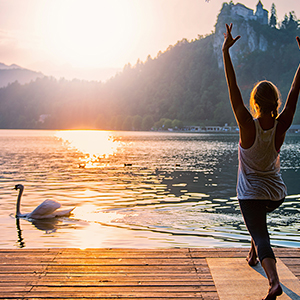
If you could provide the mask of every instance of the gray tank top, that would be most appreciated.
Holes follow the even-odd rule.
[[[250,148],[246,149],[242,148],[240,144],[238,153],[239,157],[239,165],[238,174],[237,193],[238,199],[243,200],[249,199],[266,200],[273,200],[275,201],[283,199],[287,194],[287,190],[280,173],[280,156],[275,147],[275,135],[277,124],[276,120],[273,128],[265,131],[261,128],[258,119],[254,119],[256,134],[254,143]]]

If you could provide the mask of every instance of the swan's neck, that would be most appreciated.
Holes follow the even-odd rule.
[[[16,212],[16,217],[21,216],[20,208],[22,193],[23,195],[23,188],[21,188],[20,187],[19,192],[17,199]]]

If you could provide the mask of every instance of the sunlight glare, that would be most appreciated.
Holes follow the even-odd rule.
[[[122,45],[122,49],[130,49],[130,45],[135,38],[138,25],[134,23],[135,21],[134,15],[137,13],[132,1],[124,0],[120,1],[114,0],[86,0],[85,2],[78,0],[66,0],[62,1],[52,0],[45,5],[43,14],[46,20],[43,21],[44,43],[54,56],[60,57],[65,62],[69,62],[75,67],[94,67],[100,59],[102,67],[112,67],[115,61],[120,55],[120,45]]]
[[[77,219],[91,223],[99,223],[103,225],[110,224],[111,222],[116,220],[120,218],[122,216],[120,216],[115,212],[106,212],[99,209],[100,208],[93,204],[84,204],[75,210],[73,214],[73,218]]]
[[[58,131],[55,136],[60,139],[70,147],[86,155],[81,160],[85,168],[94,167],[94,162],[96,162],[101,158],[106,158],[112,155],[122,146],[120,141],[114,139],[110,131],[84,130],[67,130],[63,131]]]
[[[85,222],[89,225],[85,227],[81,231],[77,231],[77,237],[80,241],[80,249],[100,247],[102,242],[108,240],[110,237],[111,232],[108,227],[112,221],[116,221],[120,217],[117,213],[113,212],[106,212],[101,210],[96,206],[92,204],[86,204],[76,209],[73,215],[73,218]],[[119,239],[122,239],[121,235]],[[97,239],[94,237],[97,236]]]

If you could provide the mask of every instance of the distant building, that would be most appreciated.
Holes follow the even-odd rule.
[[[233,5],[232,10],[231,9],[233,15],[237,15],[244,18],[245,20],[254,19],[254,14],[252,9],[248,8],[245,5],[238,3],[235,5]]]
[[[223,125],[225,126],[199,126],[195,125],[187,126],[183,127],[182,131],[193,132],[232,132],[238,132],[238,127],[236,126],[228,126],[228,124]]]
[[[256,20],[260,22],[262,24],[268,24],[268,11],[262,7],[264,6],[260,0],[256,6],[256,12],[255,12],[251,9],[240,3],[236,3],[238,4],[232,6],[231,13],[232,16],[239,16],[245,19],[246,20]]]
[[[265,9],[264,9],[262,4],[260,0],[259,1],[256,7],[256,11],[255,15],[258,21],[262,24],[267,25],[268,23],[268,11]]]
[[[183,131],[194,132],[205,132],[205,127],[203,126],[191,125],[192,126],[187,126],[183,127],[182,131],[183,129]]]

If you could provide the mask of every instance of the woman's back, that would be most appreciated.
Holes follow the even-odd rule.
[[[284,141],[286,131],[284,131],[281,127],[280,119],[275,119],[268,115],[264,115],[257,118],[259,121],[260,127],[265,131],[272,129],[277,123],[276,127],[274,143],[276,151],[279,151]],[[247,126],[239,126],[240,128],[240,143],[243,148],[246,149],[250,148],[253,144],[255,140],[256,135],[256,131],[253,117],[251,117],[252,120],[248,122]]]
[[[259,120],[255,118],[254,122],[255,128],[255,139],[251,147],[244,149],[240,144],[239,149],[239,163],[238,178],[237,191],[239,199],[263,199],[280,200],[286,196],[286,187],[280,175],[280,165],[279,154],[275,147],[275,142],[277,125],[277,121],[273,122],[273,127],[266,130],[262,127]]]

